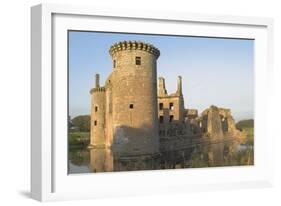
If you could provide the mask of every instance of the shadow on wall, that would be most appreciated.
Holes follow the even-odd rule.
[[[114,126],[113,142],[111,148],[116,152],[128,155],[128,154],[132,155],[147,154],[153,154],[159,152],[159,144],[158,129],[156,126],[155,128],[150,125],[145,124],[140,127],[136,128],[127,126],[128,125],[118,125]]]
[[[197,122],[196,121],[188,120],[178,121],[180,120],[172,120],[174,121],[161,123],[159,125],[159,135],[161,138],[170,137],[177,137],[179,136],[184,137],[201,134],[201,131]]]

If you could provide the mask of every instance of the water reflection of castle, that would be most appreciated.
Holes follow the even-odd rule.
[[[90,148],[109,148],[120,157],[139,156],[156,156],[160,153],[191,148],[195,144],[208,144],[211,142],[221,143],[230,139],[242,139],[246,136],[236,129],[234,120],[229,109],[225,109],[212,106],[204,111],[199,115],[197,109],[185,109],[182,91],[182,79],[179,75],[177,82],[177,91],[172,94],[168,94],[165,87],[165,79],[160,76],[157,88],[157,59],[160,55],[160,51],[152,45],[141,42],[132,41],[124,41],[115,44],[110,48],[109,52],[112,58],[112,63],[113,67],[112,72],[107,79],[104,86],[100,86],[98,73],[96,77],[95,87],[90,92],[92,97],[91,108],[91,133]],[[218,149],[222,152],[223,148]]]

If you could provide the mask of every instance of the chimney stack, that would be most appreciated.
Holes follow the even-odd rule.
[[[164,96],[168,94],[167,93],[165,86],[165,79],[163,77],[159,77],[158,91],[158,95],[160,96]]]
[[[100,87],[100,83],[99,82],[100,78],[99,74],[96,74],[95,77],[95,87],[98,88]]]
[[[178,95],[182,95],[182,77],[180,76],[178,76],[177,83],[177,93]]]

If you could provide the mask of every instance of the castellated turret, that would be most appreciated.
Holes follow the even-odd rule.
[[[158,119],[157,92],[157,59],[160,55],[160,51],[152,45],[141,42],[131,41],[122,41],[111,46],[109,52],[112,58],[112,72],[107,79],[104,87],[100,87],[98,82],[92,92],[92,113],[91,144],[93,146],[102,144],[125,155],[131,154],[135,155],[140,154],[155,154],[159,152]],[[98,108],[97,112],[95,108],[96,104]]]
[[[99,80],[99,74],[96,74],[95,79],[95,87],[90,91],[91,95],[91,135],[90,144],[95,147],[104,147],[105,145],[105,87],[100,87]]]
[[[128,153],[137,154],[150,154],[157,153],[159,149],[158,124],[157,105],[157,59],[160,54],[159,50],[152,45],[141,42],[136,42],[124,41],[113,45],[109,51],[112,58],[113,72],[111,77],[112,91],[112,106],[113,146]]]

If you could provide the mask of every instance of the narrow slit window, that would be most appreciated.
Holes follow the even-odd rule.
[[[174,120],[174,116],[172,115],[170,115],[170,117],[169,121],[172,122]]]
[[[159,103],[159,109],[162,110],[163,110],[163,103]]]
[[[135,60],[136,65],[141,65],[141,57],[136,57]]]
[[[97,121],[95,119],[94,123],[95,127],[97,125]]]
[[[133,109],[134,107],[133,103],[132,105],[131,103],[129,106],[130,109]]]
[[[116,60],[113,60],[113,68],[116,68]]]
[[[95,107],[95,112],[99,111],[98,110],[98,107],[96,105]]]

